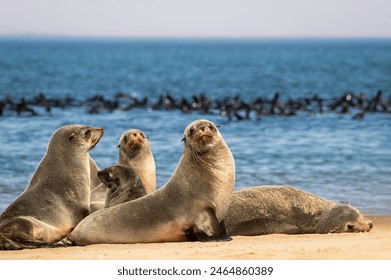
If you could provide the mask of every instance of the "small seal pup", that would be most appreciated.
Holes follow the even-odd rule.
[[[69,125],[59,128],[51,137],[46,152],[34,173],[25,191],[10,204],[0,215],[0,249],[18,249],[38,247],[43,244],[57,241],[68,235],[81,220],[89,214],[90,180],[89,151],[93,149],[103,135],[103,129],[80,125]]]
[[[141,179],[147,193],[153,193],[156,189],[156,171],[154,159],[148,140],[143,131],[135,129],[131,129],[123,133],[118,142],[119,154],[119,159],[116,165],[122,165],[132,167]],[[100,184],[91,191],[91,213],[104,207],[107,189],[104,184]]]
[[[229,235],[260,235],[277,233],[290,234],[320,233],[361,232],[370,231],[373,225],[371,221],[363,216],[358,210],[348,205],[336,203],[289,186],[260,186],[247,188],[233,192],[232,202],[224,220]]]
[[[71,234],[56,245],[85,245],[101,243],[141,243],[198,240],[214,240],[226,237],[225,229],[221,222],[229,206],[234,186],[235,176],[235,166],[232,154],[216,126],[208,120],[196,120],[186,127],[183,138],[184,146],[184,152],[175,171],[167,183],[161,188],[156,191],[141,198],[111,207],[102,209],[91,214],[78,224]]]
[[[108,191],[106,195],[105,208],[106,208],[125,202],[137,199],[147,194],[140,177],[138,175],[131,167],[126,166],[116,165],[105,169],[98,172],[98,176],[102,183],[107,187]]]

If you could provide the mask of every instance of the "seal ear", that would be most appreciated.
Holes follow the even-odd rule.
[[[180,140],[183,142],[186,141],[186,137],[184,137]]]
[[[119,143],[116,147],[116,148],[120,148],[121,146]]]
[[[143,133],[144,132],[139,131],[139,132],[142,137],[142,138],[147,139],[148,139],[150,138]]]
[[[72,133],[69,138],[69,140],[71,143],[74,138],[75,136],[75,133]]]
[[[84,139],[88,139],[86,140],[90,139],[91,135],[91,131],[89,128],[84,134]]]

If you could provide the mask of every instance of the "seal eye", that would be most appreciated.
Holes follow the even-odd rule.
[[[126,143],[128,141],[128,137],[126,136],[124,136],[124,142]]]
[[[69,137],[69,140],[71,143],[74,138],[76,136],[73,134]]]
[[[353,231],[354,229],[354,224],[350,223],[348,225],[347,223],[347,228],[349,231]]]
[[[213,132],[217,129],[212,125],[211,124],[208,126],[211,131]]]
[[[189,136],[192,136],[194,133],[194,128],[192,128],[194,127],[190,128],[189,132]]]

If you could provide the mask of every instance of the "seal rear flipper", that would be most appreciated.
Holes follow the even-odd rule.
[[[49,247],[48,244],[50,243],[40,242],[33,242],[22,240],[13,240],[5,237],[0,234],[0,250],[13,250],[32,249],[45,247]]]
[[[60,241],[47,244],[46,243],[46,247],[54,248],[59,247],[63,247],[76,246],[76,244],[71,236],[72,235],[69,235],[67,236],[61,240]]]
[[[0,250],[20,250],[25,248],[26,247],[22,244],[7,238],[0,234]]]
[[[209,208],[201,213],[198,218],[198,219],[192,227],[186,231],[186,236],[188,241],[201,241],[205,242],[210,241],[230,241],[233,239],[227,235],[225,226],[224,221],[218,222],[214,209]]]

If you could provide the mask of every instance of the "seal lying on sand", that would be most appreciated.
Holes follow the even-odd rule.
[[[316,233],[357,232],[369,231],[372,227],[372,222],[366,218],[356,209],[348,205],[335,203],[289,186],[260,186],[243,189],[233,193],[232,202],[224,220],[227,228],[227,232],[231,235],[259,235],[276,233],[293,234]]]
[[[291,234],[318,233],[359,232],[370,231],[372,227],[372,222],[363,216],[357,209],[345,204],[338,204],[292,187],[288,186],[260,186],[256,187],[251,187],[237,191],[233,193],[231,205],[224,219],[228,235],[260,235],[276,233]],[[136,193],[140,194],[142,191],[142,185],[121,184],[117,188],[123,193],[117,196],[116,200],[108,198],[109,207],[131,200],[131,194]]]
[[[79,222],[89,214],[90,180],[89,152],[96,145],[103,134],[103,129],[80,125],[69,125],[60,128],[52,135],[45,154],[34,173],[29,184],[23,193],[3,211],[0,217],[0,249],[13,249],[32,248],[43,244],[57,241],[68,235]]]
[[[134,170],[141,179],[147,193],[150,193],[156,190],[156,183],[155,164],[153,154],[147,138],[141,130],[131,129],[122,134],[119,140],[118,146],[119,150],[119,159],[116,165],[121,165],[128,166],[134,169]],[[104,207],[107,189],[104,184],[100,184],[91,191],[91,213]]]
[[[98,176],[103,184],[107,187],[108,191],[106,195],[105,208],[107,208],[124,202],[131,201],[146,195],[146,191],[142,183],[141,179],[135,171],[130,167],[126,166],[116,165],[105,169],[98,172]]]
[[[86,217],[60,245],[72,244],[83,245],[102,243],[140,243],[218,239],[226,237],[225,228],[220,224],[229,206],[234,186],[235,168],[233,156],[217,128],[212,122],[205,120],[197,120],[190,124],[184,132],[184,152],[174,173],[167,183],[161,188],[156,191],[141,198],[98,211]]]

